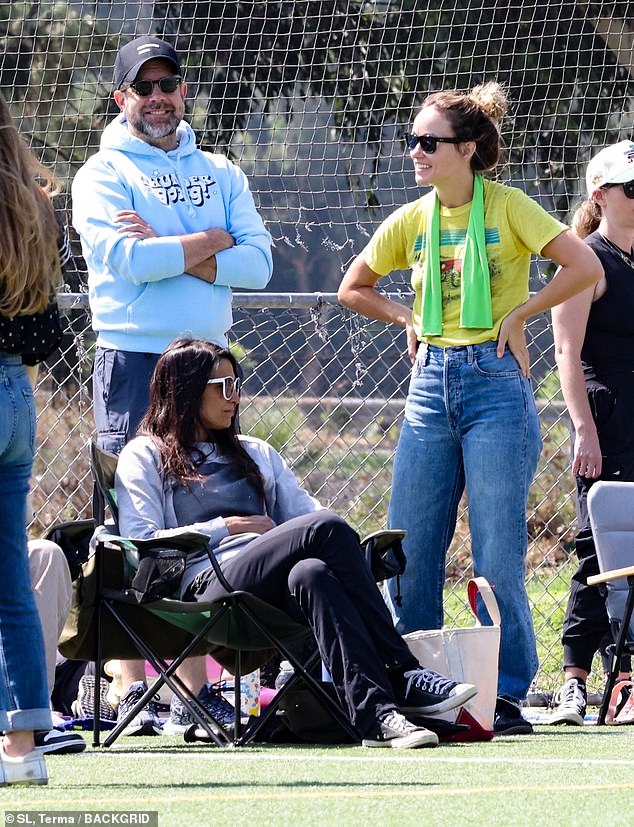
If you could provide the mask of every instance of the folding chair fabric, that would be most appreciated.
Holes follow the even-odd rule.
[[[606,609],[611,623],[616,631],[616,642],[609,647],[610,659],[610,668],[598,719],[599,726],[605,724],[611,694],[619,672],[622,653],[634,653],[634,483],[626,482],[599,481],[591,487],[588,496],[588,510],[601,575],[588,578],[588,584],[604,586],[606,590]]]

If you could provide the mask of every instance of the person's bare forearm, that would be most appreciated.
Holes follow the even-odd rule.
[[[189,267],[186,271],[188,274],[206,282],[211,283],[215,282],[217,270],[216,259],[215,255],[213,255],[194,266]]]
[[[184,271],[198,277],[204,277],[193,270],[200,265],[204,265],[202,273],[206,273],[205,281],[215,280],[215,254],[235,246],[235,240],[227,231],[219,228],[213,228],[208,230],[189,234],[179,237],[184,253]],[[209,278],[210,261],[213,257],[213,278]]]

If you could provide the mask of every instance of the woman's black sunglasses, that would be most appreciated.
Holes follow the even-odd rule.
[[[629,199],[634,199],[634,179],[623,183],[612,183],[603,185],[602,189],[607,189],[617,187],[622,187],[625,195]]]
[[[417,135],[408,133],[403,136],[408,150],[414,150],[418,144],[426,154],[433,154],[437,149],[438,143],[444,143],[457,144],[463,142],[457,138],[439,137],[431,134]]]
[[[167,76],[156,80],[148,80],[150,79],[137,80],[130,83],[127,88],[131,88],[140,97],[146,97],[151,95],[156,84],[163,94],[170,94],[175,92],[182,82],[181,76]]]

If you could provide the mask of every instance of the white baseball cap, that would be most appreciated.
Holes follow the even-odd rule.
[[[624,140],[616,144],[605,148],[596,154],[589,162],[586,172],[586,183],[589,196],[606,184],[613,184],[624,183],[634,179],[634,143],[630,140]]]

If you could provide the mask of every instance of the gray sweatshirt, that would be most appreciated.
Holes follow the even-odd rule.
[[[119,512],[119,530],[123,536],[142,539],[162,537],[169,538],[176,530],[185,528],[206,535],[209,539],[209,548],[221,562],[240,552],[257,534],[230,535],[223,517],[193,523],[187,526],[179,526],[174,507],[174,494],[179,485],[162,473],[158,448],[150,437],[140,435],[128,443],[120,454],[115,482]],[[278,452],[266,442],[257,438],[240,435],[242,445],[257,464],[264,482],[266,513],[276,525],[300,515],[323,509],[321,504],[300,487],[293,473]],[[190,555],[181,586],[181,594],[198,573],[209,567],[209,559],[201,555]],[[200,442],[197,447],[217,461],[223,461],[212,445]]]

